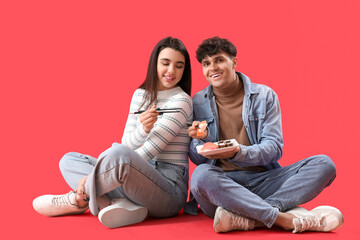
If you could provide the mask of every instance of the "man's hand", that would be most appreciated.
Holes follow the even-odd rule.
[[[149,133],[153,127],[155,122],[157,121],[157,117],[159,114],[160,113],[156,112],[156,106],[154,105],[148,110],[139,115],[140,122],[142,123],[143,128],[146,133]]]
[[[215,153],[207,155],[206,158],[211,159],[230,159],[234,157],[235,157],[236,154],[240,151],[240,147],[238,145],[237,147],[232,150],[233,151],[219,153]]]
[[[201,136],[197,136],[197,132],[199,125],[200,122],[198,121],[194,121],[190,127],[188,129],[188,133],[191,138],[201,139],[205,139],[206,138],[208,134],[208,130],[206,129],[204,130],[204,134]]]

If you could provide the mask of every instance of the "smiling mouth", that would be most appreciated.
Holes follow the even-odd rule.
[[[164,75],[164,78],[169,81],[171,81],[175,79],[176,78],[172,76],[168,76]]]
[[[211,74],[210,77],[214,79],[215,79],[222,75],[222,73],[213,73],[215,74]]]

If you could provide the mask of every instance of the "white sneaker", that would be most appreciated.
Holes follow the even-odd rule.
[[[297,211],[296,209],[288,211],[288,213],[291,213],[297,217],[293,219],[293,223],[294,227],[293,233],[297,233],[305,231],[311,231],[328,232],[333,231],[337,229],[342,226],[344,221],[342,213],[337,209],[333,207],[329,206],[320,206],[310,211],[304,210]]]
[[[76,192],[70,191],[69,193],[61,195],[46,195],[40,196],[33,200],[33,208],[39,213],[46,216],[57,216],[75,214],[79,214],[85,212],[88,208],[88,206],[82,207],[83,208],[78,207],[76,200]]]
[[[141,222],[146,218],[148,213],[148,209],[142,206],[136,204],[124,198],[115,199],[112,204],[102,209],[99,213],[98,217],[101,223],[110,228],[115,228],[129,225]]]
[[[231,212],[226,210],[219,206],[216,210],[214,220],[213,228],[215,232],[227,232],[237,230],[250,230],[254,229],[255,225],[255,221],[235,214]]]

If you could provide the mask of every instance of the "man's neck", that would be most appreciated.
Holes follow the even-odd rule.
[[[243,85],[242,81],[240,81],[237,74],[235,72],[235,79],[227,86],[223,88],[219,88],[213,87],[213,89],[215,96],[219,97],[223,97],[225,98],[230,97],[237,93],[239,91],[240,91],[243,86]]]

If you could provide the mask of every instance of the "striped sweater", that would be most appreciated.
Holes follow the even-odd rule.
[[[156,107],[163,108],[181,108],[181,112],[171,113],[165,113],[158,116],[158,120],[156,121],[152,130],[148,133],[145,132],[137,114],[129,114],[122,139],[122,143],[134,150],[147,161],[161,161],[181,165],[188,168],[188,147],[190,140],[187,131],[187,123],[192,123],[193,117],[192,98],[184,92],[179,86],[172,89],[163,91],[158,91],[157,96]],[[138,111],[144,97],[145,91],[144,89],[137,89],[134,93],[131,102],[130,109],[130,113]],[[145,110],[143,106],[141,110]]]

